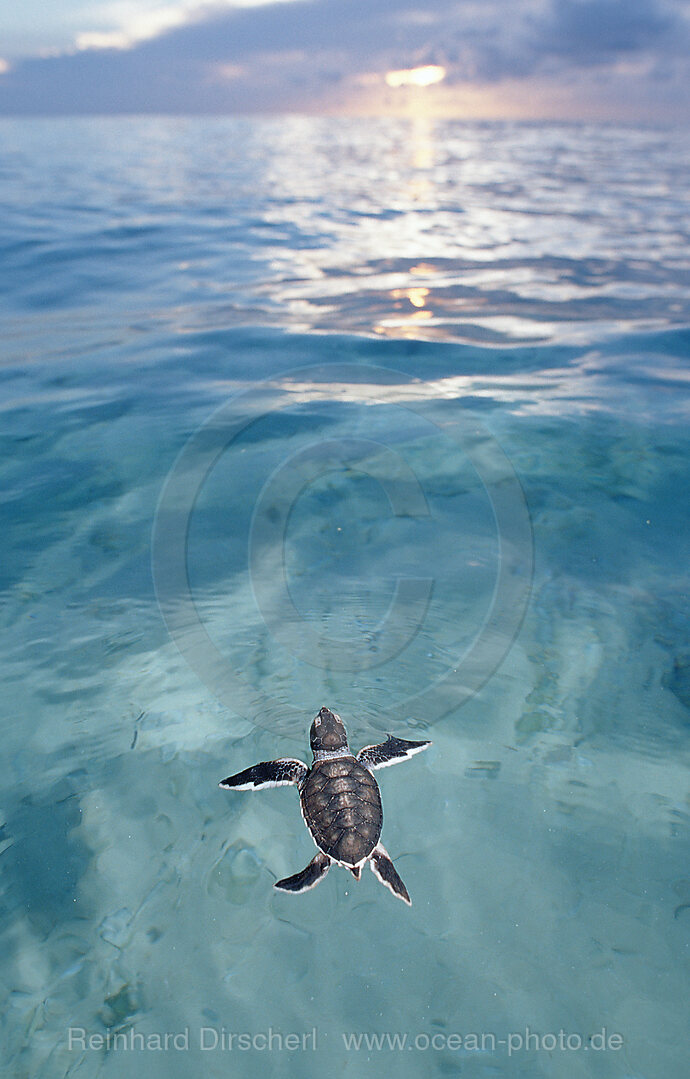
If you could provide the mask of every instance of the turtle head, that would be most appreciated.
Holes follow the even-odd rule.
[[[327,708],[322,707],[312,723],[310,734],[310,744],[313,753],[322,752],[329,752],[346,748],[348,744],[346,730],[339,716]]]

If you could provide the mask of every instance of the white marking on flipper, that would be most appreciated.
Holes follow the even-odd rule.
[[[332,859],[323,852],[319,852],[304,869],[298,873],[274,883],[274,888],[293,894],[301,894],[315,887],[325,876],[328,872],[332,863]],[[325,862],[320,872],[311,883],[305,885],[299,888],[293,888],[285,887],[286,883],[301,876],[316,862],[321,862],[323,859]]]
[[[402,754],[395,756],[388,760],[369,766],[375,769],[384,768],[401,762],[423,751],[432,744],[430,741],[421,746],[415,747],[406,751]]]
[[[370,867],[376,878],[398,898],[410,906],[412,905],[404,883],[395,869],[392,860],[383,846],[379,843],[374,849],[369,858]],[[383,877],[376,863],[376,856],[379,855],[386,859],[395,873],[404,891],[404,892],[397,891],[389,881]]]
[[[302,761],[292,758],[280,758],[274,761],[262,762],[225,779],[219,783],[219,788],[235,790],[255,790],[285,785],[300,785],[308,773],[307,767]],[[285,778],[260,778],[260,769],[271,769],[279,774],[283,771],[288,773]],[[258,773],[242,783],[234,783],[230,781],[246,773],[249,777],[253,773]],[[274,766],[285,766],[283,769]]]
[[[292,780],[276,781],[250,782],[237,785],[229,784],[221,781],[218,786],[224,789],[241,791],[265,789],[288,785],[294,785],[298,781]]]
[[[387,742],[365,746],[358,753],[356,758],[358,762],[372,771],[399,763],[427,749],[433,742],[425,740],[422,744],[402,749],[389,757],[381,761],[373,760],[369,760],[367,755],[371,751],[385,749]],[[388,741],[393,737],[389,735]]]

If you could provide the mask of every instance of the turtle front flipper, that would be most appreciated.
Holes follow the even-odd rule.
[[[396,870],[385,848],[379,843],[370,854],[370,866],[376,878],[395,895],[409,905],[411,905],[411,900],[404,884]]]
[[[378,768],[389,766],[402,761],[417,753],[422,751],[432,744],[429,740],[414,741],[398,738],[389,734],[385,742],[379,744],[366,746],[357,755],[357,760],[362,764],[372,770]]]
[[[331,859],[320,851],[302,871],[294,875],[275,882],[274,887],[278,889],[295,893],[301,893],[314,887],[323,879],[331,865]]]
[[[282,785],[295,785],[301,783],[307,774],[308,770],[305,764],[300,760],[289,758],[282,758],[272,761],[259,763],[221,781],[218,786],[226,789],[245,790],[251,790]]]

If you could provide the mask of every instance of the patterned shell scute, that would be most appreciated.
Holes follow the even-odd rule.
[[[379,788],[372,774],[352,756],[316,762],[302,786],[301,797],[303,815],[318,847],[332,858],[347,865],[354,865],[370,855],[380,837],[383,817]]]

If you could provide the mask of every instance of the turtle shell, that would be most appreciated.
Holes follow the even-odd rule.
[[[348,866],[355,866],[370,855],[380,837],[383,819],[381,800],[378,785],[372,774],[351,755],[317,761],[308,774],[301,788],[301,803],[304,819],[318,847],[331,858]]]

